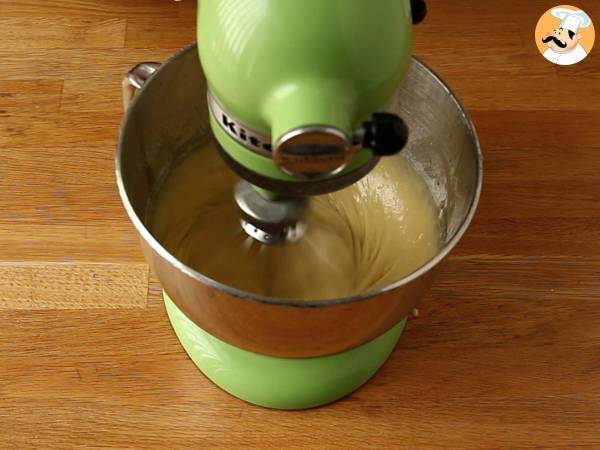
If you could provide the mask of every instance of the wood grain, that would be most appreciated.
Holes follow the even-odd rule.
[[[41,260],[49,262],[143,262],[143,257],[138,237],[133,227],[125,217],[113,217],[109,227],[106,223],[93,222],[89,224],[80,223],[75,225],[61,224],[52,224],[47,220],[38,220],[34,214],[29,220],[13,223],[8,220],[0,221],[0,257],[7,261],[34,260]]]
[[[0,167],[0,189],[13,195],[4,195],[0,200],[0,217],[6,223],[63,225],[68,224],[111,223],[126,217],[118,194],[115,190],[114,159],[114,133],[105,128],[107,145],[98,146],[97,142],[102,140],[102,132],[98,132],[94,141],[94,123],[89,121],[87,126],[82,124],[78,131],[70,131],[71,125],[78,127],[75,122],[61,122],[55,117],[52,125],[46,134],[34,134],[40,146],[36,148],[30,140],[25,146],[12,145],[5,148],[6,152],[3,163]],[[51,140],[53,136],[64,137],[65,135],[74,140],[70,147],[46,148],[44,142]],[[23,124],[26,131],[12,131],[21,134],[20,139],[26,140],[30,132],[28,124]],[[19,180],[14,179],[14,173],[28,173],[36,176],[26,176]],[[118,128],[118,116],[111,122]],[[19,123],[15,121],[15,129],[21,129]]]
[[[121,308],[138,307],[145,307],[148,282],[148,267],[144,264],[135,265],[119,263],[96,264],[88,263],[0,263],[0,285],[2,289],[0,296],[0,310],[5,309],[19,310],[56,309]]]
[[[197,370],[180,346],[168,322],[156,278],[149,274],[134,230],[122,208],[115,185],[113,156],[121,117],[120,82],[124,73],[139,61],[162,61],[195,38],[195,1],[156,0],[0,0],[0,448],[74,449],[79,448],[420,448],[600,448],[600,176],[600,50],[596,47],[584,62],[568,68],[551,65],[538,54],[532,35],[539,15],[551,5],[545,0],[490,2],[430,0],[427,20],[415,28],[415,54],[436,70],[461,98],[476,124],[485,155],[485,181],[480,207],[471,227],[444,266],[418,318],[412,320],[391,359],[371,382],[344,400],[323,408],[299,412],[271,411],[248,405],[219,390]],[[600,5],[594,0],[581,0],[576,4],[598,21]]]
[[[1,79],[6,80],[24,80],[31,79],[33,73],[37,79],[82,80],[88,80],[91,85],[97,79],[114,79],[118,86],[125,73],[138,62],[149,60],[163,61],[180,49],[175,47],[161,47],[157,41],[154,46],[145,48],[94,48],[82,50],[74,48],[61,49],[53,48],[34,48],[25,52],[11,50],[7,47],[0,46],[0,59],[3,69]],[[100,87],[94,94],[100,98],[103,92]],[[89,101],[95,101],[93,96]]]
[[[57,112],[60,107],[61,98],[63,87],[63,82],[59,80],[30,80],[22,81],[18,80],[6,81],[0,80],[0,115],[4,116],[33,111],[37,113],[50,113]]]
[[[126,35],[126,46],[129,48],[147,48],[155,46],[159,42],[161,46],[168,47],[182,47],[196,39],[195,27],[190,25],[190,18],[167,19],[163,18],[157,19],[153,18],[149,19],[140,19],[129,20]]]
[[[118,0],[47,0],[43,1],[29,0],[2,0],[1,11],[3,17],[15,17],[19,18],[34,17],[47,17],[56,18],[71,17],[86,20],[92,17],[114,17],[121,18],[144,17],[177,17],[179,8],[176,2],[160,0],[138,0],[125,2]]]
[[[0,20],[0,39],[6,47],[15,50],[28,50],[37,48],[48,49],[55,48],[64,49],[69,48],[76,49],[99,48],[124,48],[126,24],[126,19],[120,18],[91,20],[83,18],[78,19],[54,17],[8,17],[2,16]],[[36,39],[23,39],[23,33],[26,29],[35,30]]]

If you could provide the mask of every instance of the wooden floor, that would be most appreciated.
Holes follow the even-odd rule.
[[[551,65],[538,54],[533,38],[536,20],[552,2],[429,0],[430,16],[415,31],[415,52],[453,87],[473,116],[485,154],[485,182],[479,211],[467,235],[448,261],[419,318],[412,320],[390,361],[367,386],[335,405],[303,412],[270,411],[248,405],[220,391],[201,374],[183,352],[170,327],[159,297],[160,288],[146,267],[135,234],[122,209],[115,186],[113,155],[121,117],[120,79],[138,61],[164,59],[194,39],[195,5],[189,0],[0,0],[0,448],[60,449],[89,448],[354,448],[600,448],[600,43],[583,63],[568,68]],[[580,0],[577,4],[600,23],[600,2]]]

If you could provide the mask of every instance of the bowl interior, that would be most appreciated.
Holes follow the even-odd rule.
[[[191,45],[168,61],[146,84],[136,97],[123,122],[117,155],[117,169],[122,195],[129,213],[143,235],[150,236],[147,226],[148,210],[153,193],[159,188],[173,166],[190,151],[196,150],[207,140],[213,139],[209,123],[206,92],[207,86],[200,65],[195,44]],[[427,270],[438,262],[456,243],[466,228],[476,206],[481,186],[481,155],[475,130],[459,102],[439,78],[418,60],[413,59],[407,78],[388,105],[388,110],[400,114],[407,123],[410,131],[409,141],[403,153],[423,176],[426,181],[438,208],[442,243],[438,254],[416,272]]]

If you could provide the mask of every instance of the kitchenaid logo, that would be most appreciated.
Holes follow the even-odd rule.
[[[252,134],[247,130],[237,121],[233,119],[222,111],[221,116],[221,123],[223,128],[238,141],[245,144],[250,144],[253,148],[266,150],[270,152],[272,149],[271,144],[263,142],[256,134]]]
[[[236,141],[251,150],[263,153],[272,151],[271,140],[270,136],[263,134],[252,129],[233,117],[225,111],[210,92],[208,94],[210,110],[224,131]]]

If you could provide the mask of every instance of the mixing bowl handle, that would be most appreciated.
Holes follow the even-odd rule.
[[[140,89],[145,83],[160,67],[162,63],[154,62],[144,62],[138,64],[129,71],[123,79],[122,84],[123,106],[124,111],[127,110],[138,89]]]

